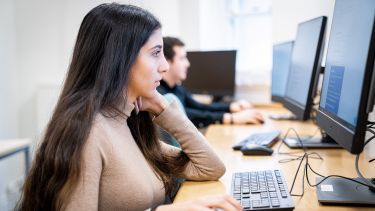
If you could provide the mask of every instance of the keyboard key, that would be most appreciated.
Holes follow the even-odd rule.
[[[275,192],[271,192],[269,193],[270,197],[271,198],[277,198],[277,193]]]
[[[262,192],[260,196],[262,198],[268,198],[268,193],[266,192]]]
[[[281,194],[282,198],[286,198],[287,196],[287,195],[286,191],[281,191]]]
[[[293,210],[293,202],[288,192],[287,188],[280,171],[272,171],[268,170],[266,171],[261,171],[247,172],[237,173],[233,174],[232,185],[232,194],[234,198],[240,202],[243,207],[243,210],[258,210],[256,209],[267,210],[280,209]],[[280,191],[275,190],[279,189]]]

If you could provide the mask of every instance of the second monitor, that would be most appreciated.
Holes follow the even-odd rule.
[[[324,35],[326,26],[327,18],[323,16],[299,24],[293,50],[291,61],[291,67],[289,73],[285,94],[284,106],[294,113],[297,118],[301,120],[306,120],[309,118],[315,94],[321,68],[321,61],[324,39]]]
[[[310,118],[310,114],[313,106],[313,99],[316,94],[316,89],[321,69],[321,61],[324,42],[324,37],[327,19],[324,15],[314,19],[303,22],[298,25],[297,35],[294,43],[294,47],[291,60],[291,65],[288,77],[287,87],[285,93],[284,106],[290,110],[295,115],[297,119],[306,120]],[[313,148],[338,148],[339,146],[333,140],[328,137],[326,137],[315,139],[309,137],[301,140],[297,139],[286,139],[285,141],[288,146],[292,148],[300,148],[302,147],[300,142],[302,141],[304,147]]]
[[[290,66],[291,57],[294,43],[293,41],[288,41],[290,42],[285,42],[273,45],[273,56],[271,84],[271,100],[275,102],[283,102],[284,100]]]

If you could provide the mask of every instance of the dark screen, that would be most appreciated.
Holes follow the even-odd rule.
[[[195,51],[187,52],[187,56],[189,60],[191,65],[188,71],[187,79],[182,83],[190,92],[200,94],[209,94],[217,96],[233,96],[235,87],[235,75],[236,53],[235,49],[230,51]]]

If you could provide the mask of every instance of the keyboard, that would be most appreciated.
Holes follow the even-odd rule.
[[[270,147],[277,141],[280,134],[280,132],[278,131],[270,131],[266,132],[260,133],[255,133],[251,135],[244,140],[232,146],[233,149],[236,150],[240,150],[242,146],[243,146],[249,143],[254,144],[261,145],[265,146]]]
[[[243,172],[237,172],[232,175],[231,193],[234,198],[240,202],[244,210],[293,210],[294,206],[293,201],[289,193],[284,179],[280,170],[267,170],[263,171]]]

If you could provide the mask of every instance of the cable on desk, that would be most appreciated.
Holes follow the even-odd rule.
[[[356,168],[358,176],[364,181],[365,182],[363,182],[350,178],[339,175],[332,175],[324,176],[313,170],[308,160],[310,154],[305,152],[300,162],[295,175],[293,181],[290,192],[291,196],[298,196],[303,197],[304,193],[304,180],[305,176],[308,183],[310,187],[315,187],[319,185],[326,180],[331,177],[336,177],[352,181],[353,182],[363,185],[370,188],[371,189],[375,189],[375,184],[367,179],[363,177],[358,167],[359,154],[357,155],[356,160]],[[303,172],[302,183],[302,193],[300,194],[292,194],[295,182],[301,167],[304,160],[306,160],[305,163]],[[308,169],[310,169],[314,174],[324,178],[320,182],[313,184],[311,183],[308,174]],[[369,128],[366,130],[370,132],[374,135],[368,139],[365,143],[364,146],[370,142],[375,139],[375,132],[371,129]]]
[[[367,121],[367,127],[371,129],[375,129],[375,122],[373,121]]]
[[[368,185],[373,189],[375,189],[375,183],[374,183],[371,181],[370,181],[364,177],[360,171],[358,163],[359,159],[361,153],[356,156],[355,165],[356,170],[358,175],[362,180],[364,182]],[[375,139],[375,131],[369,128],[367,128],[367,132],[368,131],[374,135],[371,137],[364,143],[364,147],[370,142],[374,139]],[[370,163],[371,161],[371,160],[369,161]],[[373,160],[375,159],[371,159]]]
[[[323,160],[323,159],[317,152],[313,152],[307,153],[307,148],[304,146],[302,141],[297,131],[293,128],[289,128],[284,136],[281,140],[282,140],[282,143],[280,144],[279,145],[277,151],[278,154],[286,155],[295,157],[297,158],[291,158],[283,159],[279,160],[279,163],[285,163],[297,160],[301,160],[302,159],[304,155],[298,154],[300,155],[296,155],[296,153],[284,152],[282,152],[280,151],[281,147],[282,144],[285,144],[285,140],[287,137],[290,131],[293,131],[296,135],[297,139],[300,143],[303,150],[303,151],[309,155],[317,155],[314,157],[310,157],[314,159],[319,159]],[[318,128],[312,135],[308,137],[308,140],[313,138],[317,133],[318,131],[322,131]],[[297,153],[299,153],[298,151]]]
[[[311,152],[307,153],[307,148],[304,146],[302,141],[297,131],[293,128],[289,128],[286,133],[282,139],[282,143],[278,146],[278,151],[277,149],[278,154],[287,155],[297,157],[295,158],[291,158],[283,159],[279,160],[279,163],[285,163],[297,160],[300,160],[300,162],[294,177],[290,192],[291,196],[301,196],[301,198],[304,194],[304,179],[307,172],[308,171],[303,171],[302,189],[302,193],[300,194],[294,194],[292,193],[296,179],[297,177],[302,164],[305,158],[310,156],[310,158],[323,160],[323,157],[320,156],[319,153],[315,152]],[[294,153],[285,152],[281,152],[280,149],[282,144],[285,144],[285,140],[287,137],[290,131],[294,132],[299,142],[300,143],[304,153],[303,155],[297,155]],[[317,134],[318,130],[322,132],[319,128],[307,139],[311,139]],[[315,157],[312,156],[315,155]]]

